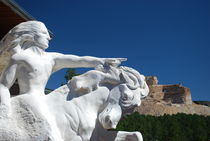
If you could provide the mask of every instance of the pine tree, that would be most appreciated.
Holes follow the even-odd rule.
[[[65,76],[64,76],[66,80],[66,82],[67,82],[72,79],[72,77],[80,75],[81,74],[77,73],[75,68],[69,68],[66,72]]]

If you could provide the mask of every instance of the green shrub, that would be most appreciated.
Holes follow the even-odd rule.
[[[140,114],[136,112],[131,115],[127,116],[123,121],[122,119],[118,125],[117,130],[130,131],[138,131],[142,133],[144,140],[145,141],[208,141],[210,138],[210,116],[204,117],[206,116],[194,115],[181,114],[171,115],[166,115],[157,117],[155,116],[150,116],[140,115]]]

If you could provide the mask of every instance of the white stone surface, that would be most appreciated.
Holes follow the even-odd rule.
[[[36,21],[27,21],[29,22],[24,22],[16,26],[8,32],[2,40],[0,44],[0,55],[7,55],[9,61],[7,66],[1,75],[0,82],[0,97],[1,109],[9,113],[10,105],[10,95],[8,90],[12,85],[17,78],[19,83],[20,89],[20,94],[30,94],[35,95],[40,97],[44,95],[44,90],[47,82],[51,74],[63,68],[91,67],[96,67],[97,65],[107,63],[113,65],[119,64],[126,59],[122,58],[99,58],[87,56],[81,57],[74,55],[65,55],[60,53],[50,52],[44,52],[48,47],[50,37],[47,29],[43,23]]]
[[[105,73],[97,70],[90,71],[82,75],[72,79],[68,84],[57,89],[51,93],[40,98],[34,95],[25,94],[12,98],[12,115],[8,118],[0,118],[0,137],[6,140],[12,138],[15,140],[27,141],[36,140],[43,141],[47,140],[64,141],[117,141],[141,141],[143,136],[138,132],[110,131],[105,130],[115,128],[123,114],[132,112],[133,108],[140,104],[141,100],[148,92],[148,88],[144,80],[144,77],[131,68],[123,67],[117,67],[111,69],[116,71],[116,75],[119,71],[121,74],[113,76],[119,82],[114,84],[108,81],[104,83],[107,79],[107,76],[111,75],[109,71]],[[87,93],[79,93],[71,92],[70,89],[84,89],[81,87],[72,87],[71,83],[77,83],[74,81],[83,81],[85,77],[89,78],[94,77],[88,75],[100,76],[97,88]],[[50,119],[43,114],[43,112],[51,117]],[[57,138],[51,134],[57,134]]]
[[[143,75],[141,75],[136,71],[130,68],[124,67],[117,67],[121,62],[127,60],[123,58],[99,58],[87,56],[81,57],[74,55],[66,55],[58,53],[43,51],[48,47],[48,43],[50,39],[47,29],[43,23],[36,21],[28,21],[20,24],[13,28],[2,40],[0,46],[0,55],[9,54],[9,63],[1,75],[0,82],[0,140],[30,141],[46,141],[50,140],[55,141],[141,141],[143,136],[138,132],[107,131],[106,129],[110,129],[115,128],[123,113],[127,113],[132,112],[133,108],[141,104],[141,98],[147,96],[148,92],[148,88]],[[51,74],[56,71],[68,67],[74,68],[81,67],[96,67],[97,69],[88,72],[80,76],[75,77],[66,85],[59,88],[48,95],[44,95],[44,90],[47,82]],[[20,88],[20,95],[11,99],[9,89],[17,78]]]

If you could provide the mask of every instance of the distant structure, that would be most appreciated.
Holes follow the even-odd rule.
[[[192,99],[190,91],[190,89],[185,87],[180,84],[168,85],[160,85],[159,86],[157,77],[153,76],[149,76],[145,78],[150,89],[150,93],[149,96],[157,100],[162,100],[168,103],[175,104],[192,104]]]
[[[149,115],[160,116],[166,114],[173,114],[182,113],[191,114],[206,115],[210,116],[210,107],[202,105],[195,104],[192,100],[190,89],[185,87],[181,84],[177,84],[169,85],[158,84],[158,80],[156,76],[146,76],[146,81],[148,85],[150,90],[149,94],[143,102],[142,100],[142,105],[136,109],[140,114]]]

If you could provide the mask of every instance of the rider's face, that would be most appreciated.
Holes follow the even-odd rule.
[[[47,49],[49,46],[49,40],[51,39],[49,33],[46,28],[47,27],[43,27],[41,30],[36,33],[35,38],[35,42],[40,48]]]

